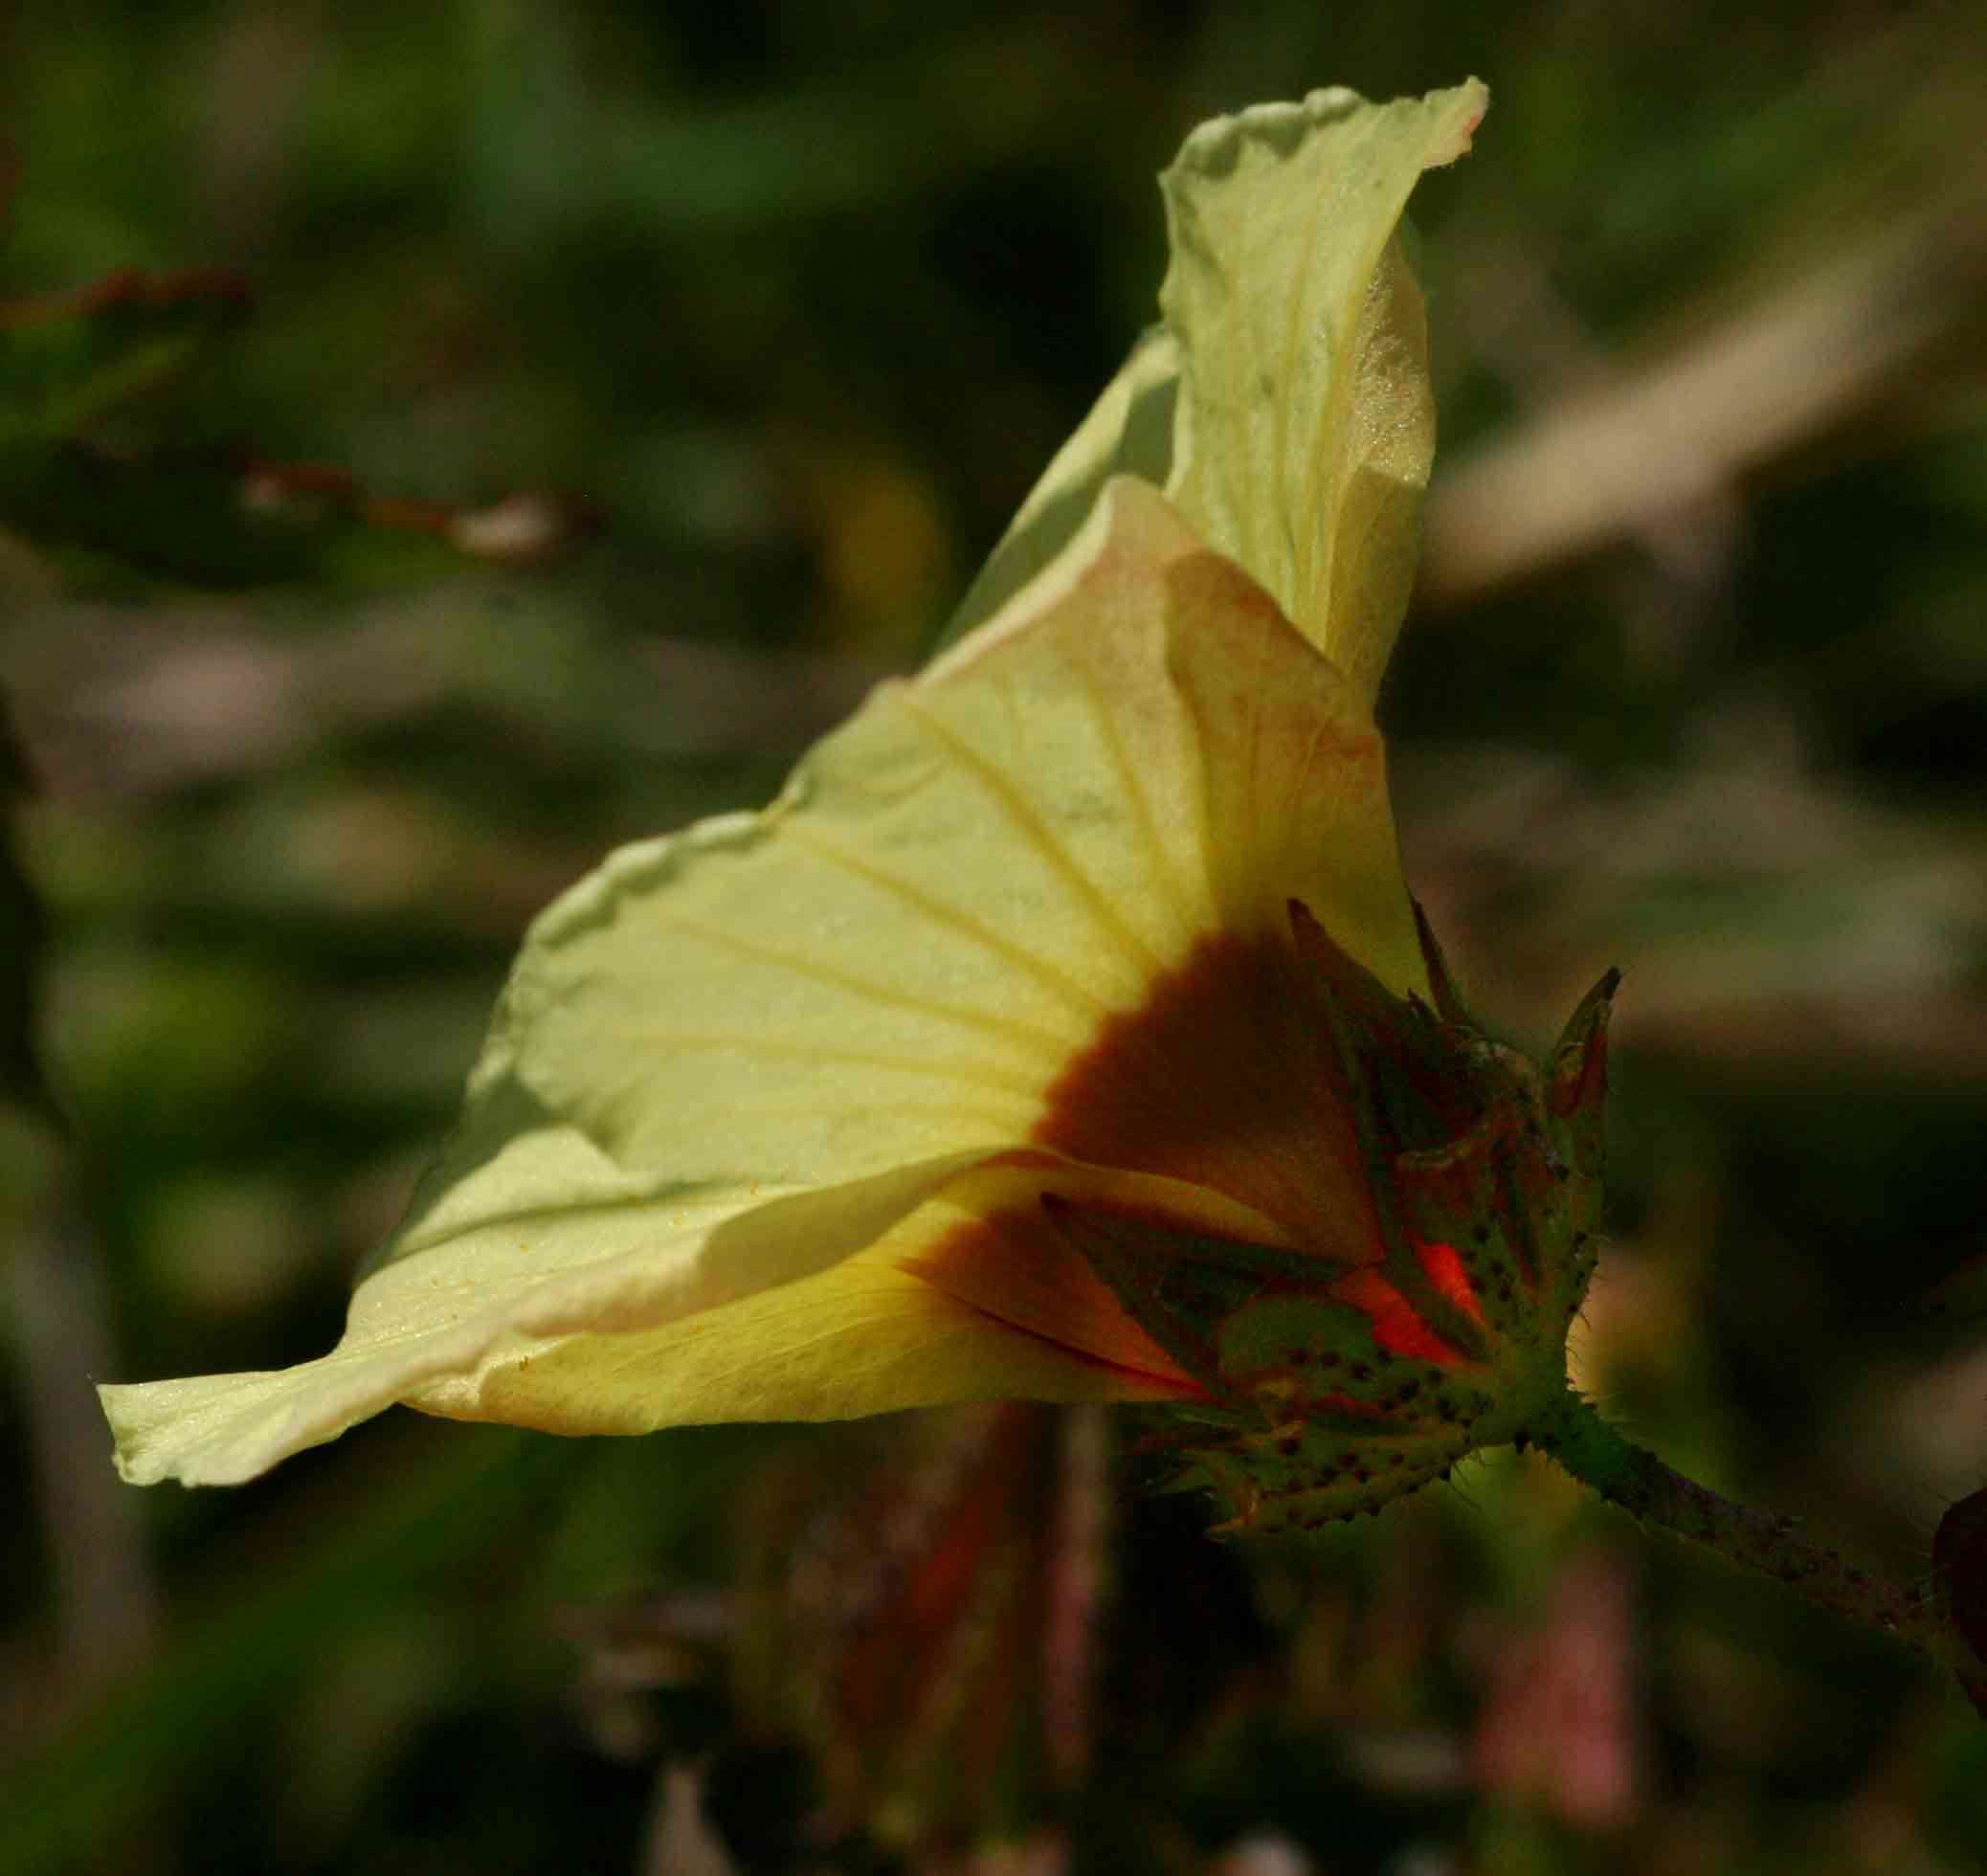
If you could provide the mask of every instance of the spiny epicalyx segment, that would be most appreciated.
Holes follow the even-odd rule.
[[[1530,1413],[1565,1387],[1565,1338],[1594,1267],[1600,1205],[1606,1021],[1618,973],[1607,975],[1581,1004],[1543,1067],[1485,1037],[1469,1021],[1422,920],[1434,1004],[1396,997],[1351,960],[1301,905],[1292,905],[1292,934],[1315,994],[1308,1017],[1324,1038],[1320,1057],[1367,1170],[1373,1238],[1365,1258],[1352,1262],[1300,1249],[1234,1241],[1153,1214],[1044,1198],[1050,1219],[1203,1396],[1171,1410],[1172,1425],[1146,1446],[1172,1453],[1224,1506],[1223,1533],[1306,1530],[1371,1511],[1445,1473],[1458,1458],[1517,1436]]]

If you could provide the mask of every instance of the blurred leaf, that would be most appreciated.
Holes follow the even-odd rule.
[[[122,570],[219,588],[299,580],[420,579],[447,571],[463,557],[507,563],[535,563],[569,545],[590,524],[577,504],[547,496],[515,494],[482,509],[374,494],[343,469],[319,463],[264,461],[240,449],[116,448],[87,435],[99,421],[183,372],[213,339],[237,325],[251,303],[247,284],[234,274],[214,270],[145,275],[132,269],[69,294],[0,302],[0,518],[36,542],[106,559]]]
[[[239,276],[218,269],[155,274],[126,270],[71,293],[0,302],[0,453],[74,436],[114,410],[159,386],[187,368],[209,343],[239,323],[251,303],[247,284]]]
[[[863,1826],[901,1848],[1038,1821],[1053,1794],[1073,1789],[1089,1768],[1104,1547],[1111,1526],[1106,1424],[1098,1412],[1010,1403],[887,1423],[831,1472],[804,1446],[740,1494],[742,1606],[731,1668],[749,1727],[769,1737],[793,1731],[808,1740],[828,1810],[843,1827]]]
[[[565,1476],[569,1449],[551,1441],[495,1435],[410,1468],[364,1510],[313,1520],[283,1571],[260,1587],[244,1587],[208,1619],[189,1626],[145,1665],[0,1782],[0,1874],[63,1869],[137,1827],[145,1806],[169,1798],[177,1782],[207,1759],[225,1729],[390,1607],[444,1579],[525,1520]]]
[[[13,1099],[59,1128],[59,1114],[37,1060],[34,1034],[37,985],[46,936],[43,914],[13,849],[11,823],[14,806],[31,792],[28,768],[11,730],[4,696],[0,698],[0,1099]]]
[[[705,237],[817,216],[900,212],[965,177],[1065,139],[1081,147],[1098,134],[1095,88],[1083,64],[1031,17],[939,34],[905,50],[768,97],[716,103],[609,95],[585,80],[570,26],[559,12],[496,3],[480,11],[469,57],[475,84],[470,150],[478,181],[505,214],[499,239],[531,240],[585,212],[624,220],[645,235]]]

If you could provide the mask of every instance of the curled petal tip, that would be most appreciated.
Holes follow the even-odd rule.
[[[1431,156],[1430,167],[1442,167],[1457,160],[1471,149],[1475,131],[1479,128],[1487,111],[1490,100],[1488,88],[1482,80],[1472,77],[1457,89],[1455,96],[1465,104],[1465,109],[1455,121],[1452,141],[1446,148],[1439,150]]]

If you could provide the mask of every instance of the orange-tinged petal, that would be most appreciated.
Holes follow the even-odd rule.
[[[1392,348],[1410,286],[1379,260],[1407,188],[1468,113],[1455,99],[1373,112],[1377,143],[1350,100],[1247,119],[1228,175],[1217,136],[1191,144],[1174,190],[1175,233],[1194,227],[1172,336],[1144,350],[1030,503],[980,627],[913,681],[888,684],[803,761],[776,803],[624,850],[544,914],[525,940],[454,1137],[401,1231],[359,1287],[338,1350],[297,1370],[103,1390],[127,1478],[239,1479],[401,1398],[433,1411],[582,1432],[748,1417],[819,1418],[1000,1395],[1063,1399],[1177,1395],[1185,1377],[1082,1262],[1038,1228],[1043,1191],[1185,1221],[1186,1228],[1354,1265],[1370,1258],[1373,1220],[1327,1062],[1316,1056],[1290,903],[1392,994],[1427,993],[1371,713],[1373,635],[1364,624],[1344,640],[1350,679],[1309,609],[1363,619],[1398,588],[1396,502],[1362,507],[1364,479],[1413,484],[1417,431],[1396,463],[1387,426],[1420,395],[1417,348]],[[1193,398],[1170,461],[1179,503],[1113,467],[1148,467],[1177,372]],[[1278,167],[1313,138],[1365,167],[1324,222],[1313,163]],[[1328,512],[1331,568],[1255,547],[1299,540],[1318,497]],[[1236,306],[1191,300],[1245,253],[1261,271]],[[1266,226],[1309,231],[1293,279]],[[1343,442],[1349,477],[1297,461]],[[1249,462],[1217,474],[1228,417]],[[1287,504],[1234,531],[1239,499]],[[1234,215],[1261,225],[1231,252],[1219,224]],[[1260,319],[1265,305],[1291,307],[1280,346]],[[1286,365],[1297,418],[1276,415]],[[1227,333],[1248,341],[1247,359],[1219,358]],[[1319,269],[1321,242],[1357,251]]]
[[[1336,674],[1246,578],[1206,549],[1153,489],[1120,479],[1068,553],[987,628],[913,684],[887,686],[804,765],[779,804],[621,854],[541,919],[520,961],[456,1141],[386,1262],[360,1285],[339,1351],[286,1374],[105,1391],[129,1477],[236,1480],[400,1398],[451,1414],[605,1430],[689,1419],[858,1414],[997,1394],[1067,1399],[1178,1386],[1173,1370],[1124,1346],[1137,1331],[1100,1306],[1077,1266],[1036,1274],[1036,1305],[995,1306],[977,1278],[945,1292],[898,1267],[927,1246],[950,1181],[1030,1146],[1177,1187],[1197,1178],[1268,1238],[1334,1231],[1325,1215],[1357,1203],[1344,1175],[1303,1176],[1301,1135],[1324,1119],[1287,997],[1297,967],[1271,886],[1301,892],[1342,944],[1396,982],[1421,981],[1413,920],[1395,859],[1376,735]],[[1183,1052],[1178,1086],[1212,1060],[1234,1115],[1202,1106],[1208,1139],[1198,1153],[1139,1149],[1119,1056],[1143,1075],[1141,1031],[1155,1020]],[[1051,1322],[1060,1283],[1071,1323]]]
[[[1124,1308],[1112,1291],[1057,1225],[1044,1200],[1151,1217],[1175,1233],[1202,1233],[1241,1242],[1273,1242],[1278,1231],[1272,1220],[1205,1186],[1072,1165],[1026,1151],[1007,1156],[958,1178],[916,1222],[927,1240],[914,1251],[899,1253],[900,1265],[930,1285],[993,1318],[1082,1358],[1138,1377],[1154,1397],[1198,1395],[1200,1387]]]
[[[438,1379],[408,1395],[413,1405],[447,1417],[505,1422],[565,1434],[634,1433],[713,1420],[832,1420],[935,1404],[1020,1397],[1067,1402],[1176,1398],[1187,1390],[1172,1370],[1146,1372],[1036,1335],[932,1284],[899,1262],[906,1256],[901,1240],[869,1249],[822,1273],[643,1330],[566,1334],[537,1347],[500,1351],[478,1370]]]

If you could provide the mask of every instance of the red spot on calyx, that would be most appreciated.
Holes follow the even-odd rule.
[[[1480,1328],[1485,1323],[1483,1309],[1460,1254],[1447,1242],[1420,1242],[1416,1247],[1418,1261],[1437,1293]]]
[[[1364,1268],[1347,1274],[1330,1286],[1331,1295],[1362,1311],[1371,1321],[1374,1341],[1385,1353],[1448,1366],[1462,1361],[1462,1353],[1433,1330],[1398,1289],[1375,1269]]]
[[[1395,1284],[1377,1270],[1367,1266],[1348,1274],[1331,1284],[1331,1295],[1367,1314],[1377,1345],[1386,1353],[1443,1366],[1463,1365],[1469,1358],[1437,1331]],[[1436,1292],[1474,1324],[1484,1324],[1483,1311],[1457,1252],[1445,1243],[1417,1244],[1417,1259]]]

